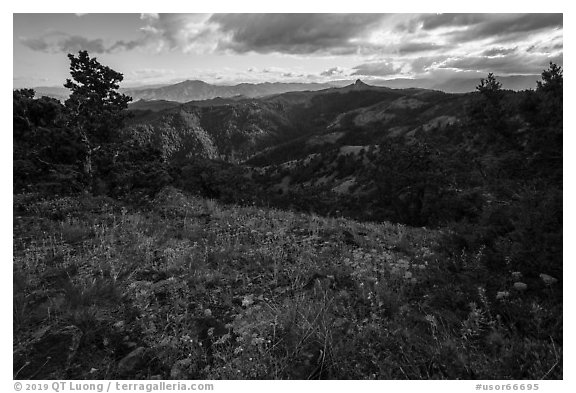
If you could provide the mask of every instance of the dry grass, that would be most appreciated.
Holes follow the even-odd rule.
[[[174,189],[166,189],[146,208],[137,209],[106,199],[91,197],[40,199],[32,195],[15,195],[14,244],[14,371],[18,378],[97,378],[262,379],[358,378],[363,379],[481,378],[514,379],[562,378],[562,311],[557,288],[532,288],[530,293],[512,292],[510,278],[495,277],[476,263],[460,263],[467,268],[455,274],[448,269],[454,264],[436,250],[439,232],[390,224],[363,223],[276,210],[233,206],[186,196]],[[34,349],[45,333],[67,326],[77,326],[83,335],[71,361],[58,367],[43,366],[39,371],[31,367],[48,361]],[[119,373],[119,361],[137,347],[145,348],[146,357],[128,375]],[[510,289],[511,296],[496,300],[496,292]]]

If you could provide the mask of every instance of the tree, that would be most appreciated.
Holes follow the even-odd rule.
[[[96,58],[91,58],[87,51],[80,51],[77,57],[69,53],[71,78],[63,86],[71,90],[71,94],[65,103],[68,116],[68,125],[80,135],[84,148],[84,155],[83,170],[88,182],[92,183],[95,170],[94,165],[94,156],[98,151],[101,159],[113,161],[117,153],[112,145],[119,140],[119,131],[123,126],[126,115],[124,111],[127,107],[132,98],[118,92],[119,84],[123,79],[123,75],[99,63]]]
[[[562,129],[563,113],[563,68],[551,62],[550,63],[549,69],[542,71],[542,81],[537,81],[537,93],[540,93],[541,97],[541,116],[543,116],[551,127]]]
[[[480,93],[484,97],[493,104],[498,104],[498,103],[502,96],[502,84],[497,81],[493,73],[489,73],[486,79],[481,79],[480,84],[476,88]]]
[[[64,107],[58,100],[47,97],[35,98],[35,92],[30,89],[22,89],[13,91],[13,135],[14,175],[14,189],[17,190],[34,185],[45,189],[48,184],[55,190],[61,191],[73,189],[78,185],[77,163],[79,159],[80,150],[79,139],[66,125],[66,120]]]
[[[481,135],[485,141],[492,141],[494,138],[503,140],[505,142],[511,142],[511,138],[509,126],[509,117],[506,109],[504,105],[504,100],[505,92],[502,88],[502,84],[497,81],[493,73],[489,73],[487,77],[482,79],[476,89],[480,94],[468,109],[468,115],[472,125],[476,126],[481,131]]]
[[[561,67],[551,62],[550,63],[549,69],[542,72],[542,81],[538,81],[537,84],[538,90],[548,92],[552,92],[556,95],[562,96],[563,84],[563,71]]]

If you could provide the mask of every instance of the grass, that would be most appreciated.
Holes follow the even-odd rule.
[[[368,223],[269,209],[225,205],[187,195],[167,187],[147,207],[135,208],[107,198],[89,196],[42,198],[33,194],[14,195],[14,282],[13,315],[14,378],[63,379],[427,379],[562,379],[562,315],[561,280],[553,286],[535,282],[525,291],[514,290],[511,272],[493,272],[483,267],[480,255],[446,256],[439,250],[443,232],[386,223]],[[139,358],[129,367],[126,357],[138,349]]]

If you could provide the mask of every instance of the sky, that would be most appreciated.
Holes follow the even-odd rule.
[[[499,75],[539,75],[551,61],[563,66],[563,14],[377,14],[53,14],[13,14],[13,87],[62,86],[69,74],[67,54],[86,50],[102,63],[124,74],[123,87],[170,83],[197,79],[216,84],[232,84],[246,82],[322,82],[353,79],[433,78],[439,80],[461,77],[485,77],[489,71]]]

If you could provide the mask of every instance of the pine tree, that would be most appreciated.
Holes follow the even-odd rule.
[[[71,89],[71,94],[65,103],[70,127],[78,133],[83,143],[84,153],[83,171],[89,184],[92,185],[94,173],[98,169],[94,167],[94,157],[97,151],[101,158],[114,160],[115,154],[113,144],[119,140],[119,131],[123,126],[126,115],[125,110],[132,98],[118,92],[119,84],[123,79],[123,75],[99,63],[96,58],[91,58],[87,51],[80,51],[77,57],[69,53],[71,79],[67,79],[64,87]]]

